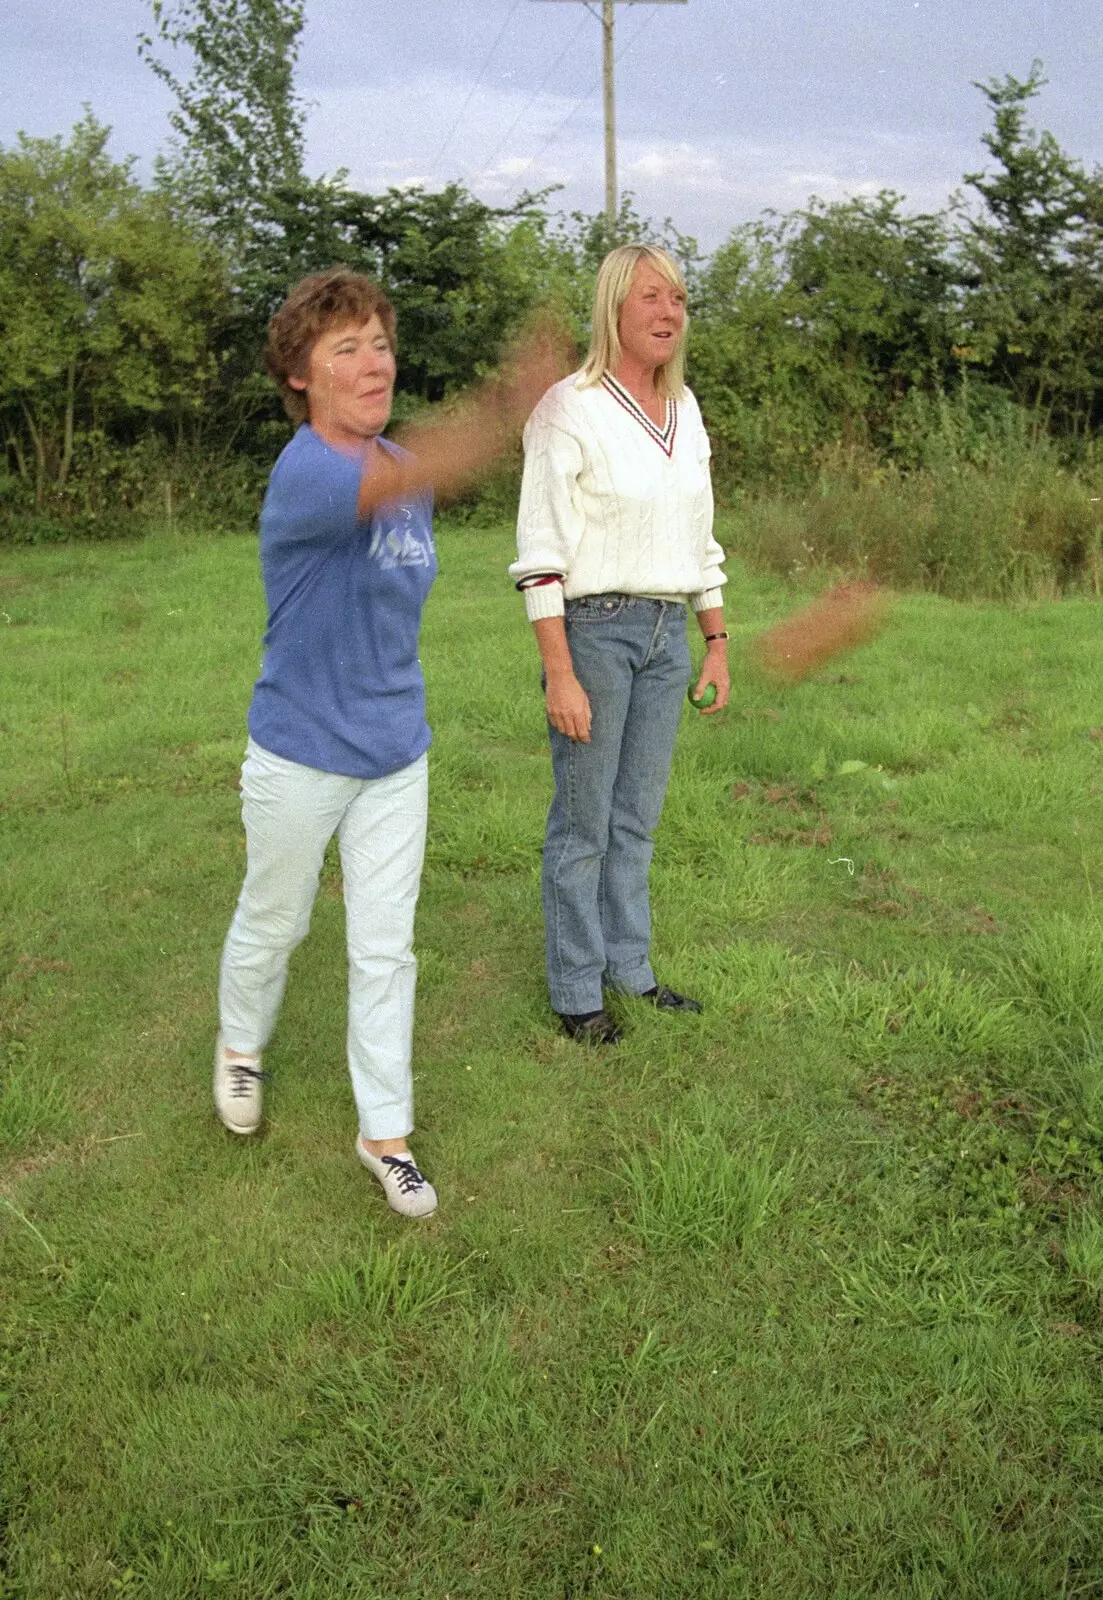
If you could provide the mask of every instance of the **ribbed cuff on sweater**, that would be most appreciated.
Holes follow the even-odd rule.
[[[533,621],[564,615],[564,589],[561,581],[527,587],[523,592],[528,620]]]
[[[690,602],[694,613],[723,607],[723,588],[717,588],[701,592],[690,597]]]

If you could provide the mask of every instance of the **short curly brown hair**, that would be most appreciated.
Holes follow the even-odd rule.
[[[310,353],[319,338],[330,329],[349,324],[363,325],[377,314],[392,350],[396,351],[396,318],[394,309],[384,291],[369,278],[345,266],[339,266],[307,276],[295,286],[269,322],[264,359],[266,369],[278,385],[286,413],[295,424],[309,420],[307,396],[289,385],[289,377],[307,377]]]

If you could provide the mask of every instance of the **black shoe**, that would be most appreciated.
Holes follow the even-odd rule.
[[[615,1045],[621,1041],[622,1034],[612,1020],[604,1010],[580,1014],[558,1014],[564,1031],[569,1037],[579,1042],[593,1045],[602,1044]]]
[[[700,1002],[678,993],[663,985],[658,985],[642,994],[640,998],[647,1000],[659,1010],[699,1013],[703,1010]]]

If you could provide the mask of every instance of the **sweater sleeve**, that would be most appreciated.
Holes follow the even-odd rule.
[[[693,407],[698,433],[698,454],[705,471],[706,485],[694,509],[695,532],[698,548],[702,549],[702,564],[703,588],[690,596],[690,604],[695,613],[723,606],[723,587],[728,580],[722,569],[725,553],[713,534],[714,504],[709,465],[711,454],[711,445],[694,396]]]
[[[585,528],[578,483],[585,462],[581,441],[565,424],[562,407],[550,393],[537,407],[524,430],[524,463],[517,528],[518,559],[509,567],[509,576],[524,590],[527,615],[531,621],[563,614],[563,584],[557,582],[525,588],[526,580],[546,576],[566,577]]]

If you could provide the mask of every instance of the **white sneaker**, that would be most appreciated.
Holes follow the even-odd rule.
[[[236,1059],[229,1057],[220,1037],[216,1043],[214,1063],[214,1101],[219,1118],[227,1129],[236,1134],[245,1135],[255,1132],[262,1120],[262,1085],[264,1076],[260,1067],[260,1058]]]
[[[375,1175],[381,1184],[390,1207],[399,1214],[409,1217],[423,1217],[434,1213],[438,1203],[436,1191],[420,1171],[408,1150],[400,1155],[376,1157],[365,1148],[362,1138],[357,1137],[357,1154],[362,1164]]]

